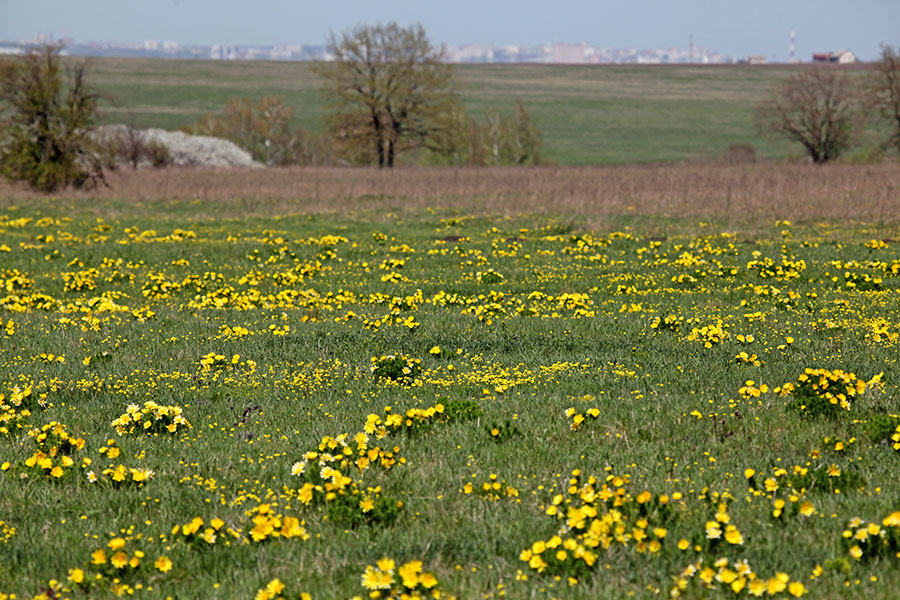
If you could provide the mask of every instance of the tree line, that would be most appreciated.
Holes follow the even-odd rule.
[[[292,127],[293,111],[280,97],[232,98],[220,113],[204,115],[186,131],[231,140],[265,165],[334,165],[392,167],[402,164],[453,165],[520,165],[541,163],[542,134],[524,105],[518,101],[506,111],[494,110],[478,119],[466,111],[457,92],[452,65],[445,62],[443,51],[431,44],[421,26],[403,27],[393,23],[358,27],[339,36],[331,35],[327,47],[331,60],[314,64],[326,107],[324,132],[314,132]],[[97,108],[100,95],[87,84],[85,62],[64,70],[57,45],[34,48],[23,57],[0,61],[0,171],[6,177],[25,181],[34,188],[50,191],[64,186],[90,186],[104,183],[103,168],[111,166],[89,133],[98,123]],[[803,67],[774,88],[753,112],[759,129],[799,143],[815,164],[837,159],[853,145],[867,120],[879,119],[890,136],[880,146],[900,149],[900,57],[889,45],[863,76],[854,76],[836,67]],[[131,127],[113,150],[133,167],[143,160],[165,166],[166,149],[145,145]]]
[[[813,163],[819,164],[829,162],[845,154],[859,138],[868,121],[878,121],[888,132],[886,137],[877,144],[876,152],[892,147],[900,153],[900,59],[896,49],[883,45],[880,58],[871,65],[864,74],[855,76],[835,65],[818,65],[806,67],[791,75],[770,91],[766,99],[755,107],[754,115],[757,126],[764,131],[800,144]]]
[[[319,76],[326,109],[324,133],[312,133],[301,127],[291,130],[293,111],[280,97],[268,96],[260,99],[236,98],[229,101],[222,113],[205,115],[185,131],[228,139],[250,152],[255,160],[271,166],[296,165],[334,165],[393,167],[402,162],[435,165],[489,165],[540,164],[542,137],[536,123],[520,101],[507,112],[495,110],[479,121],[465,111],[455,87],[452,66],[445,62],[443,52],[430,44],[421,26],[402,28],[393,23],[387,25],[363,26],[329,40],[328,51],[334,60],[314,64],[313,71]]]

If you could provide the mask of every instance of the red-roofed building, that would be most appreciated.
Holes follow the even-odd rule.
[[[857,59],[854,53],[848,49],[843,49],[836,52],[818,53],[813,53],[813,62],[824,63],[835,63],[844,64],[855,63]]]

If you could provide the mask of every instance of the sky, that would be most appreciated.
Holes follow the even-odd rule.
[[[585,42],[598,47],[633,48],[687,48],[691,34],[695,44],[736,59],[757,53],[776,60],[787,60],[790,30],[796,31],[796,57],[809,61],[812,53],[850,48],[863,60],[877,58],[881,44],[900,46],[900,0],[581,0],[449,0],[441,2],[430,0],[124,0],[0,0],[0,40],[31,40],[37,31],[81,41],[134,42],[153,40],[202,45],[299,43],[313,45],[323,44],[330,32],[340,33],[361,24],[395,21],[404,26],[421,23],[433,43],[456,45],[475,43],[530,46],[558,42]]]

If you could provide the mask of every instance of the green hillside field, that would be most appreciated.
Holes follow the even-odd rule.
[[[732,143],[751,143],[760,156],[781,157],[792,151],[786,143],[765,138],[753,127],[752,108],[770,87],[788,75],[795,66],[637,66],[483,65],[459,65],[455,69],[459,90],[467,108],[478,116],[494,108],[511,108],[516,99],[523,101],[543,132],[546,159],[561,164],[617,164],[683,160],[721,156]],[[295,109],[296,122],[313,131],[321,130],[323,109],[317,79],[306,62],[227,62],[143,59],[92,59],[93,82],[108,96],[104,103],[104,120],[171,129],[192,123],[203,113],[221,111],[231,97],[277,95]]]

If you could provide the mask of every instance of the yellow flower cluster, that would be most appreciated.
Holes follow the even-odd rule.
[[[285,588],[285,584],[276,578],[268,582],[263,588],[259,589],[254,597],[254,600],[283,600],[284,596],[282,594]],[[303,592],[298,595],[297,594],[290,596],[296,598],[299,600],[311,600],[311,594]]]
[[[136,404],[129,405],[124,413],[110,423],[116,430],[119,435],[131,434],[137,431],[141,431],[154,434],[165,433],[175,434],[179,427],[186,428],[192,427],[186,418],[182,415],[183,411],[182,407],[171,405],[160,405],[153,401],[145,401],[142,407]]]
[[[888,247],[888,244],[883,240],[873,239],[865,242],[864,247],[871,250],[883,249]]]
[[[385,557],[377,561],[375,565],[368,565],[361,576],[361,584],[368,592],[367,597],[375,599],[381,598],[401,600],[422,600],[426,598],[441,599],[449,599],[453,597],[442,593],[437,587],[440,583],[434,574],[423,570],[423,565],[421,561],[415,560],[404,563],[398,567],[393,559]]]
[[[753,366],[761,366],[762,362],[759,358],[755,353],[749,353],[749,355],[746,351],[742,351],[735,356],[735,362],[738,364],[745,364]]]
[[[823,368],[807,368],[798,377],[797,383],[787,382],[773,391],[783,396],[790,395],[795,397],[800,410],[809,412],[813,414],[832,413],[837,409],[850,410],[852,399],[865,393],[867,385],[866,381],[860,379],[852,372],[847,372],[840,369],[831,370]]]
[[[590,408],[583,412],[577,412],[576,407],[570,407],[563,413],[567,418],[571,419],[570,428],[573,431],[577,431],[587,418],[594,420],[600,417],[600,412],[599,408],[595,407]]]
[[[868,273],[859,273],[848,271],[844,271],[843,276],[835,275],[831,279],[836,286],[859,291],[871,291],[881,289],[883,280],[879,277],[871,275]]]
[[[27,409],[21,409],[4,403],[4,396],[0,393],[0,435],[7,436],[15,430],[19,430],[26,426],[25,422],[31,415],[31,411]]]
[[[335,437],[325,436],[317,449],[304,453],[302,461],[295,462],[290,473],[306,480],[297,492],[297,499],[307,507],[321,501],[332,504],[335,511],[346,511],[339,516],[347,520],[357,520],[361,513],[373,521],[389,517],[402,507],[402,501],[392,505],[381,497],[381,486],[365,487],[361,479],[357,480],[347,475],[348,470],[355,467],[361,475],[374,465],[387,471],[397,464],[405,464],[405,458],[397,456],[400,449],[396,446],[390,449],[379,446],[370,446],[368,433],[359,432],[352,437],[355,447],[348,442],[349,434],[341,434]]]
[[[37,446],[37,450],[23,462],[26,469],[39,469],[45,473],[47,477],[57,479],[61,478],[74,467],[75,463],[72,455],[82,450],[85,444],[84,438],[76,437],[69,434],[63,424],[55,421],[51,421],[40,428],[31,429],[28,433]]]
[[[35,394],[32,386],[28,385],[21,388],[17,386],[13,387],[6,402],[13,407],[20,408],[24,407],[31,408],[39,407],[44,409],[47,405],[47,394]],[[4,397],[0,393],[0,404],[4,403]]]
[[[650,324],[651,329],[659,331],[667,330],[668,331],[678,331],[684,321],[683,318],[673,314],[662,317],[656,316]]]
[[[413,358],[400,354],[392,354],[379,357],[372,357],[370,370],[377,379],[383,379],[400,383],[411,383],[422,372],[421,359]]]
[[[9,541],[16,533],[16,528],[8,523],[0,519],[0,542],[5,543]]]
[[[198,540],[210,545],[215,544],[220,538],[223,539],[226,546],[230,545],[232,539],[239,540],[243,540],[242,531],[226,525],[222,519],[218,518],[212,518],[207,527],[203,519],[199,516],[193,518],[190,522],[174,526],[171,531],[172,536],[182,535],[187,540]]]
[[[517,499],[519,496],[519,490],[515,487],[509,484],[504,480],[500,480],[497,474],[490,473],[487,481],[477,485],[467,481],[460,490],[465,495],[473,494],[482,498],[493,501],[498,501],[504,498],[511,499]]]
[[[364,432],[359,432],[351,437],[347,433],[336,436],[324,436],[317,449],[304,453],[302,461],[294,463],[291,470],[291,475],[300,476],[306,474],[310,463],[315,464],[322,479],[329,479],[336,483],[345,479],[340,472],[354,466],[361,472],[375,465],[387,470],[398,464],[405,464],[405,458],[398,457],[399,447],[388,448],[371,445],[368,434]],[[351,439],[355,446],[350,444]]]
[[[718,505],[714,520],[707,521],[705,525],[705,534],[711,545],[713,545],[722,540],[732,545],[742,545],[744,541],[743,536],[735,525],[730,522],[731,518],[727,511],[727,504],[721,501]]]
[[[14,336],[16,328],[16,323],[11,319],[7,320],[4,325],[3,319],[0,319],[0,329],[4,332],[6,336]]]
[[[730,592],[739,597],[802,597],[807,591],[805,585],[797,580],[792,580],[787,574],[779,572],[769,579],[760,577],[754,572],[746,560],[732,560],[721,558],[708,565],[702,558],[688,566],[676,577],[674,585],[670,591],[670,598],[690,597],[691,583],[699,584],[700,589]]]
[[[767,257],[759,258],[749,261],[746,266],[747,270],[755,272],[761,279],[771,278],[777,281],[784,281],[799,278],[801,273],[806,269],[806,263],[802,259],[794,260],[783,256],[780,264],[776,263],[773,259]],[[760,255],[757,251],[753,255]]]
[[[842,532],[842,542],[848,554],[857,561],[884,556],[900,557],[900,511],[896,511],[883,518],[881,524],[874,522],[867,523],[862,519],[857,517],[850,520]]]
[[[768,393],[769,389],[768,385],[761,383],[757,385],[754,380],[746,380],[741,388],[738,389],[738,393],[744,398],[748,399],[752,398],[756,398],[763,394]]]
[[[661,550],[668,533],[667,529],[652,522],[662,522],[671,516],[670,503],[682,499],[681,493],[654,496],[650,491],[645,490],[636,495],[630,494],[627,489],[630,479],[628,475],[619,476],[609,473],[601,479],[591,475],[582,481],[581,470],[575,469],[568,480],[565,494],[557,493],[545,509],[545,513],[561,522],[558,534],[546,541],[540,540],[520,554],[520,559],[528,563],[531,568],[541,573],[548,572],[556,575],[577,578],[593,568],[600,550],[606,551],[614,545],[633,548],[638,553],[658,554]]]
[[[81,567],[68,569],[68,581],[76,585],[83,591],[100,590],[106,587],[116,596],[134,595],[135,591],[145,588],[144,584],[137,582],[139,577],[147,571],[167,574],[173,567],[173,561],[166,555],[160,555],[152,562],[145,552],[131,544],[133,540],[130,536],[122,537],[117,536],[110,539],[105,547],[97,548],[91,553],[89,562]]]
[[[705,348],[710,348],[714,345],[720,343],[728,337],[727,325],[720,319],[713,324],[705,325],[701,327],[693,327],[690,333],[687,337],[688,340],[702,342]]]
[[[501,283],[504,279],[503,275],[492,268],[490,268],[484,271],[480,271],[476,273],[475,277],[481,284],[490,284]]]
[[[141,485],[155,476],[154,470],[141,468],[127,467],[122,464],[116,464],[104,469],[101,473],[115,484],[131,483]]]
[[[251,518],[253,526],[248,533],[253,542],[261,542],[266,540],[280,537],[286,539],[297,537],[305,541],[310,537],[300,520],[295,517],[287,516],[275,512],[271,504],[262,503],[244,513]]]
[[[440,402],[433,406],[425,409],[411,408],[404,413],[394,413],[390,406],[385,406],[384,415],[380,416],[373,413],[368,415],[364,427],[364,433],[374,435],[380,439],[391,433],[399,432],[412,433],[429,427],[443,416],[444,407]]]

